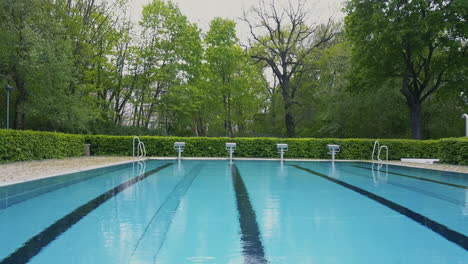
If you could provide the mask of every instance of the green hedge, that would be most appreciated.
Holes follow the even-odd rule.
[[[145,144],[148,156],[176,156],[173,146],[174,142],[179,141],[186,142],[186,148],[183,155],[187,157],[226,157],[225,142],[237,142],[236,157],[278,157],[275,143],[288,143],[289,151],[285,154],[286,158],[330,159],[326,146],[333,143],[341,145],[341,152],[337,154],[336,159],[357,159],[370,160],[375,139],[335,139],[297,138],[293,139],[271,138],[215,138],[193,137],[170,137],[142,136],[141,139]],[[105,155],[124,156],[132,155],[132,136],[74,135],[46,132],[7,130],[0,130],[0,161],[14,161],[81,156],[83,152],[83,146],[85,142],[91,144],[91,155],[101,156]],[[444,163],[468,165],[468,138],[452,138],[437,140],[412,140],[384,139],[379,142],[389,147],[389,159],[396,160],[403,158],[439,158]]]
[[[192,137],[161,137],[145,136],[140,138],[145,144],[148,156],[176,156],[173,146],[174,142],[179,141],[186,142],[186,147],[183,155],[190,157],[226,157],[225,142],[237,142],[236,157],[278,157],[275,143],[285,143],[289,145],[289,151],[285,154],[286,158],[330,159],[326,144],[339,144],[342,151],[336,155],[337,159],[370,159],[375,139],[327,139],[305,138],[288,139],[274,138],[214,138]],[[455,139],[431,140],[406,140],[388,139],[380,140],[381,145],[387,145],[389,149],[389,159],[396,160],[403,158],[440,158],[441,162],[455,164],[467,164],[468,142],[465,138],[453,138]],[[92,155],[132,155],[132,137],[124,136],[87,136],[86,141],[91,144]]]
[[[34,160],[82,156],[84,152],[84,146],[85,138],[81,135],[77,135],[47,132],[29,131],[9,130],[0,130],[0,162]]]
[[[468,165],[468,137],[463,138],[455,138],[441,139],[440,141],[438,153],[440,155],[438,156],[444,163],[464,165]]]

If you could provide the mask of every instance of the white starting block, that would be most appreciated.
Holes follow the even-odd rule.
[[[284,152],[288,151],[288,144],[276,144],[278,152],[280,155],[281,162],[283,162]]]
[[[329,154],[333,155],[332,156],[332,162],[334,162],[335,158],[335,154],[339,152],[340,152],[340,146],[338,145],[332,144],[328,144],[327,147],[329,151]]]
[[[226,150],[228,150],[229,154],[230,163],[232,163],[232,160],[233,154],[236,148],[236,143],[226,143]]]
[[[178,158],[180,162],[181,159],[181,154],[184,150],[185,148],[185,142],[175,142],[174,144],[174,148],[178,153]]]

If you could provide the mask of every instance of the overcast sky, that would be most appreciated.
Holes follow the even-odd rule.
[[[238,37],[244,40],[248,37],[248,30],[245,24],[237,19],[242,16],[244,9],[248,9],[257,4],[259,0],[172,0],[177,3],[183,14],[187,16],[191,22],[196,22],[205,33],[209,27],[209,22],[216,17],[229,18],[235,20],[238,25],[237,27]],[[309,19],[313,22],[318,23],[327,21],[329,17],[333,17],[338,20],[343,18],[342,9],[345,0],[305,0],[307,6],[310,11],[311,16]],[[151,2],[151,0],[129,0],[131,19],[136,22],[141,18],[141,13],[143,6]],[[288,0],[275,0],[275,5],[284,5],[288,3]],[[289,0],[293,3],[298,0]]]

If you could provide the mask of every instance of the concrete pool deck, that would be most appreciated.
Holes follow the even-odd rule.
[[[125,157],[106,156],[102,157],[81,157],[35,161],[14,162],[0,165],[0,186],[8,185],[18,183],[49,177],[70,173],[78,172],[93,169],[131,162],[135,159],[131,157]],[[464,173],[468,173],[468,166],[441,164],[427,164],[409,163],[398,161],[389,161],[388,164],[412,167]],[[284,159],[287,161],[330,161],[321,159]],[[250,158],[235,158],[235,160],[280,160],[278,159]],[[161,160],[174,159],[177,157],[150,157],[147,159],[159,159]],[[225,160],[228,158],[192,158],[186,157],[185,159],[202,159]],[[335,160],[338,161],[347,161],[345,162],[359,161],[370,162],[365,160]]]

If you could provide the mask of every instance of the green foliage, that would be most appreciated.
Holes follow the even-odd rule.
[[[345,24],[346,37],[350,44],[352,52],[351,60],[352,64],[350,77],[352,89],[373,93],[378,89],[386,89],[388,94],[393,90],[400,91],[409,110],[413,138],[422,139],[424,128],[424,109],[427,104],[428,98],[434,97],[434,93],[439,90],[447,90],[456,96],[460,94],[460,87],[466,86],[466,77],[467,65],[466,61],[468,33],[466,29],[466,13],[468,6],[466,1],[453,1],[425,0],[403,1],[395,0],[385,1],[363,0],[352,0],[347,2]],[[399,85],[392,85],[395,81]]]
[[[438,153],[440,158],[443,163],[456,164],[464,165],[468,165],[468,138],[464,137],[465,138],[455,138],[441,139],[440,141]]]
[[[143,65],[143,71],[139,77],[141,82],[134,113],[134,124],[147,128],[159,126],[151,121],[157,113],[161,126],[166,129],[163,134],[184,133],[184,128],[190,126],[193,113],[198,111],[201,89],[198,85],[203,51],[200,31],[197,25],[189,22],[186,16],[182,14],[177,5],[170,1],[154,0],[143,8],[143,17],[141,23],[143,30],[140,59]]]
[[[290,146],[284,157],[289,158],[330,159],[326,144],[340,144],[341,151],[337,154],[336,159],[370,160],[373,147],[374,139],[299,138],[268,138],[182,137],[143,136],[139,138],[145,143],[148,156],[167,157],[175,157],[176,153],[173,147],[174,142],[182,141],[187,143],[183,156],[190,157],[228,157],[225,147],[226,142],[237,142],[236,157],[278,158],[276,143],[285,143]],[[6,130],[0,130],[0,162],[58,158],[78,156],[83,155],[83,143],[91,144],[91,154],[98,156],[132,156],[133,136],[78,135],[47,132]],[[389,160],[398,160],[402,158],[440,158],[443,163],[468,165],[468,138],[450,138],[438,140],[415,140],[381,139],[380,144],[389,146]]]
[[[48,159],[61,158],[67,157],[82,156],[84,152],[84,145],[85,139],[83,135],[78,135],[46,132],[7,130],[0,130],[0,162]]]
[[[209,30],[205,38],[206,50],[206,69],[204,77],[205,89],[208,95],[204,102],[209,105],[209,110],[206,114],[211,116],[211,121],[215,124],[211,126],[211,130],[216,130],[216,135],[224,135],[230,137],[237,135],[244,135],[250,131],[250,125],[253,120],[253,115],[259,112],[264,90],[264,79],[261,75],[261,70],[250,63],[249,58],[242,49],[236,36],[235,27],[235,22],[227,19],[216,18],[211,21]],[[236,127],[237,131],[233,128]]]
[[[462,136],[465,123],[458,117],[468,111],[466,48],[466,19],[467,1],[390,1],[352,0],[347,3],[346,34],[335,32],[337,23],[309,27],[301,15],[303,6],[290,6],[292,13],[272,13],[268,11],[286,11],[277,6],[264,3],[262,8],[253,10],[259,20],[250,22],[256,37],[249,40],[249,49],[242,46],[237,36],[235,21],[223,18],[213,18],[206,33],[186,17],[175,2],[166,0],[151,0],[143,9],[139,30],[133,27],[126,12],[131,2],[126,0],[110,1],[79,0],[67,1],[32,0],[2,0],[0,6],[0,103],[6,100],[5,86],[9,83],[15,88],[10,95],[10,128],[74,133],[117,135],[154,135],[247,137],[251,136],[280,137],[286,135],[285,115],[289,114],[298,137],[337,138],[408,138],[411,130],[408,108],[400,91],[403,65],[401,53],[410,51],[403,44],[410,43],[414,67],[430,62],[413,82],[432,85],[439,70],[447,66],[441,87],[425,100],[421,118],[425,138],[431,139]],[[5,127],[6,111],[3,103],[0,108],[0,127]],[[276,65],[277,73],[271,72],[271,64]],[[296,27],[291,27],[290,19],[295,20]],[[434,51],[429,59],[430,43]],[[282,78],[271,78],[281,72]]]
[[[284,157],[289,158],[330,159],[326,144],[340,144],[341,151],[336,155],[337,159],[370,160],[373,147],[374,139],[333,139],[299,138],[295,139],[269,138],[215,138],[193,137],[157,137],[145,136],[140,138],[145,144],[148,155],[162,157],[166,156],[173,157],[176,153],[173,147],[174,142],[182,141],[187,143],[183,156],[194,157],[226,157],[225,142],[237,142],[236,157],[277,158],[276,143],[287,143],[289,149]],[[467,164],[467,157],[468,139],[462,139],[424,140],[426,141],[412,140],[384,139],[379,142],[389,147],[389,160],[398,160],[402,158],[440,158],[442,162],[453,164]],[[117,137],[113,136],[87,136],[86,141],[90,143],[93,155],[132,155],[132,137],[124,136]]]

